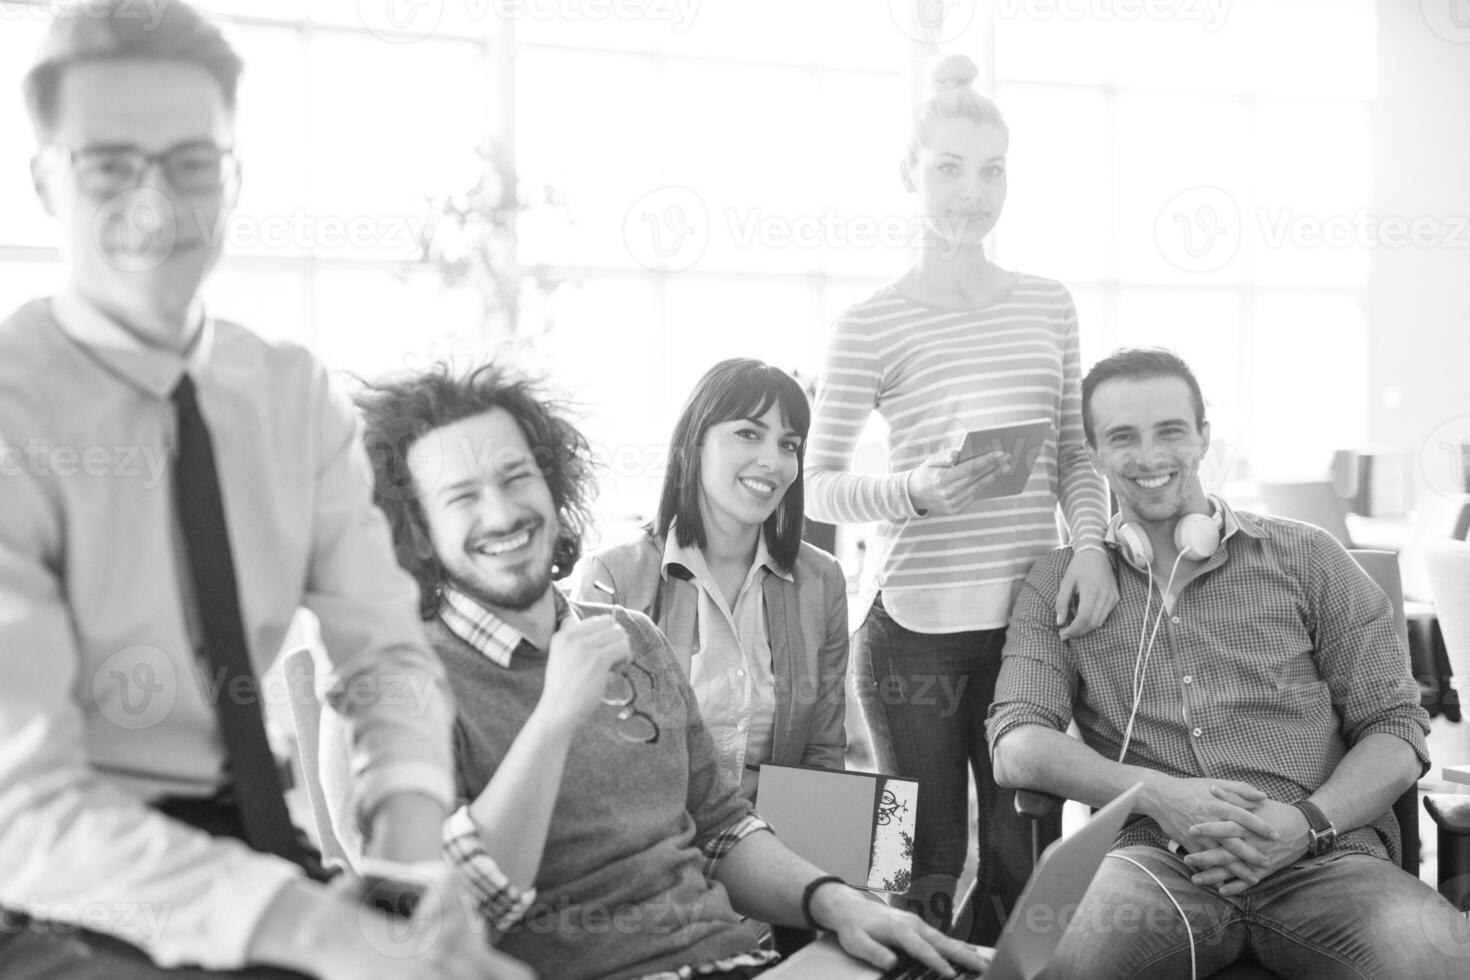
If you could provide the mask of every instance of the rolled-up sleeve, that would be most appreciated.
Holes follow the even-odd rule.
[[[535,900],[536,889],[520,890],[502,870],[486,848],[466,804],[457,809],[445,822],[442,833],[443,855],[456,869],[475,902],[478,911],[493,932],[492,939],[497,939],[522,919]]]
[[[1414,679],[1404,638],[1400,635],[1390,600],[1343,548],[1322,531],[1313,536],[1310,565],[1311,627],[1315,635],[1315,657],[1341,719],[1343,737],[1352,745],[1375,733],[1395,735],[1412,746],[1421,764],[1421,776],[1430,765],[1426,736],[1430,728],[1428,715],[1420,703],[1420,690]]]
[[[1077,686],[1077,673],[1055,624],[1055,600],[1069,551],[1060,549],[1038,560],[1021,586],[1007,629],[1002,666],[987,721],[987,736],[992,755],[998,742],[1009,732],[1025,725],[1039,725],[1064,732],[1070,723]]]
[[[454,804],[450,734],[453,710],[442,666],[431,652],[417,613],[417,586],[397,564],[385,515],[373,503],[370,469],[361,441],[360,423],[347,398],[334,390],[319,370],[314,398],[319,411],[324,453],[317,473],[311,553],[304,603],[319,619],[321,638],[330,667],[321,689],[327,705],[348,719],[350,730],[351,811],[362,828],[389,794],[415,792],[431,797],[449,810]]]

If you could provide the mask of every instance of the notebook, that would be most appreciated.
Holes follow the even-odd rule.
[[[905,893],[909,888],[912,870],[912,852],[917,812],[918,780],[873,773],[766,764],[760,767],[756,810],[788,847],[825,871],[839,876],[849,883],[872,891]]]
[[[989,967],[984,971],[984,980],[1033,980],[1045,967],[1063,936],[1065,914],[1081,901],[1116,836],[1129,815],[1142,783],[1120,795],[1071,836],[1052,843],[1043,853],[1009,917]],[[848,956],[830,934],[802,949],[763,975],[764,980],[923,980],[939,975],[909,960],[886,972]],[[954,921],[969,922],[973,916],[963,907]],[[976,899],[973,888],[963,905],[971,907]]]

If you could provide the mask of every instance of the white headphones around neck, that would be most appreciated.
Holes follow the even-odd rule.
[[[1215,554],[1224,536],[1223,508],[1211,499],[1212,515],[1194,513],[1186,514],[1176,522],[1173,533],[1174,545],[1183,559],[1204,560]],[[1146,533],[1133,525],[1123,521],[1123,514],[1116,514],[1109,526],[1105,540],[1114,545],[1123,560],[1138,571],[1147,573],[1154,559],[1152,546]]]

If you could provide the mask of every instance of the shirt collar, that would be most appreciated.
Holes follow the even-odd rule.
[[[686,547],[678,544],[676,522],[671,521],[666,538],[661,566],[661,574],[666,581],[671,566],[679,566],[695,576],[710,579],[706,562],[700,549],[692,545]],[[763,568],[789,582],[794,580],[792,574],[778,565],[770,555],[765,538],[764,528],[757,538],[757,550],[753,568]]]
[[[509,668],[514,654],[522,643],[535,647],[522,633],[481,602],[449,583],[444,587],[439,612],[440,619],[453,634],[485,655],[500,667]],[[557,629],[567,617],[577,622],[577,614],[560,590],[552,587],[555,605]]]
[[[1246,515],[1235,511],[1222,497],[1212,493],[1206,495],[1211,507],[1210,516],[1216,520],[1220,528],[1222,543],[1238,532],[1254,538],[1262,538],[1266,535],[1262,528]],[[1116,547],[1118,528],[1123,523],[1121,511],[1108,524],[1104,537],[1105,544]]]
[[[207,365],[214,344],[215,324],[211,317],[203,317],[186,352],[182,354],[149,346],[115,320],[86,299],[73,286],[68,286],[51,299],[51,313],[61,330],[110,370],[139,389],[161,398],[170,398],[185,372],[198,380]]]

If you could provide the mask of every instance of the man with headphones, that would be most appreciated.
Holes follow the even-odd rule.
[[[1047,972],[1048,977],[1206,976],[1245,956],[1284,976],[1462,977],[1470,951],[1463,921],[1451,904],[1400,867],[1393,801],[1427,769],[1427,721],[1388,599],[1329,534],[1315,527],[1238,511],[1203,488],[1198,469],[1210,442],[1202,393],[1190,368],[1170,351],[1119,350],[1093,367],[1082,384],[1084,425],[1093,465],[1106,476],[1120,507],[1105,536],[1122,595],[1109,621],[1087,636],[1062,639],[1053,606],[1072,553],[1064,547],[1036,562],[1016,600],[988,731],[997,779],[1002,785],[1037,789],[1100,806],[1142,781],[1136,816],[1120,834]],[[1075,718],[1082,740],[1065,735]]]

